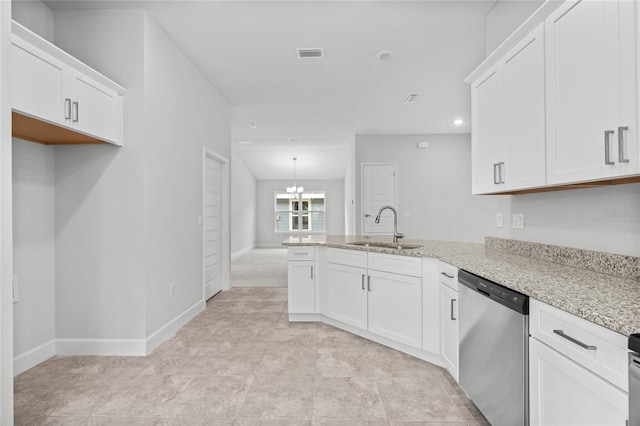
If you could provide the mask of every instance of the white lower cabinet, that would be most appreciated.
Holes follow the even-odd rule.
[[[458,355],[459,350],[458,333],[458,292],[444,284],[440,284],[440,303],[441,325],[441,351],[442,357],[445,367],[454,378],[458,380]]]
[[[367,270],[363,268],[331,263],[329,263],[327,269],[328,303],[327,317],[328,317],[362,329],[367,329],[367,293],[366,288]]]
[[[375,271],[369,271],[368,302],[368,315],[369,331],[378,335],[421,349],[422,339],[421,323],[422,319],[421,278]]]
[[[530,425],[535,426],[539,425],[550,426],[596,426],[613,425],[624,426],[627,419],[628,401],[627,393],[534,338],[530,338]]]
[[[315,252],[314,247],[290,247],[288,251],[288,312],[291,314],[311,314],[316,312],[316,273],[314,257]]]

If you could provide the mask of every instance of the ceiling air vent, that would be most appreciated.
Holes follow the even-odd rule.
[[[411,94],[407,95],[403,102],[408,104],[409,103],[414,103],[419,95],[420,94]]]
[[[305,58],[323,58],[323,48],[297,48],[297,52],[298,58],[302,59]]]

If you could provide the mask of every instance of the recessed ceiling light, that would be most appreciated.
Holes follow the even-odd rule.
[[[300,141],[300,139],[298,138],[287,138],[288,142],[293,143],[301,142]]]
[[[387,60],[391,58],[393,56],[394,52],[391,50],[381,50],[376,54],[376,58],[380,60]]]
[[[457,126],[461,126],[464,122],[462,119],[458,118],[453,121],[453,124]]]
[[[414,103],[419,95],[414,93],[415,94],[410,94],[406,96],[403,102],[406,103]]]
[[[247,145],[252,144],[252,141],[248,140],[241,140],[237,141],[238,144],[243,145]]]
[[[252,122],[250,123],[248,123],[248,124],[250,128],[255,129],[257,128],[257,124]]]
[[[297,48],[297,54],[298,58],[302,59],[307,58],[323,58],[323,48]]]

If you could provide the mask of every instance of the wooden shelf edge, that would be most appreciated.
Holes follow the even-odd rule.
[[[84,144],[109,144],[99,139],[76,132],[72,130],[42,121],[13,111],[12,114],[12,137],[38,143],[45,145],[61,145]]]
[[[597,181],[562,185],[536,188],[487,194],[479,194],[482,195],[517,195],[538,193],[559,191],[566,190],[592,188],[633,183],[640,183],[640,175],[637,176],[633,176],[621,178],[605,179]]]

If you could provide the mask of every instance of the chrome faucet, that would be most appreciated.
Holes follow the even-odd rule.
[[[398,243],[398,239],[405,237],[404,236],[403,234],[398,232],[397,229],[397,212],[396,210],[393,206],[387,205],[381,208],[378,213],[375,219],[375,223],[379,225],[380,221],[381,215],[384,210],[389,209],[393,212],[394,216],[394,243]]]

